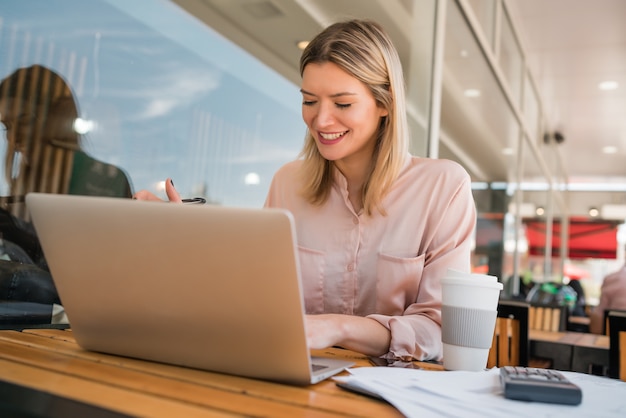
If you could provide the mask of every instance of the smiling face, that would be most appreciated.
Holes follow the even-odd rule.
[[[308,63],[303,71],[301,92],[303,96],[302,114],[303,119],[315,141],[320,154],[327,160],[334,161],[339,169],[356,166],[362,169],[369,167],[375,147],[380,118],[389,114],[386,110],[378,106],[371,92],[366,85],[333,63]]]

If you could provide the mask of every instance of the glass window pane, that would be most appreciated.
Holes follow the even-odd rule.
[[[543,141],[543,136],[541,127],[540,110],[540,103],[538,95],[528,75],[526,74],[524,86],[524,103],[523,110],[525,122],[528,129],[531,140],[532,140],[540,146]]]
[[[520,127],[499,83],[486,58],[455,2],[450,2],[447,9],[441,117],[441,133],[440,156],[460,162],[470,173],[474,181],[507,181],[515,176]]]
[[[0,76],[5,77],[18,68],[40,64],[58,73],[68,84],[80,110],[79,116],[92,127],[79,138],[82,150],[94,159],[115,165],[127,173],[135,189],[159,190],[161,180],[171,175],[183,196],[201,195],[216,203],[246,206],[261,206],[273,174],[280,165],[296,156],[300,149],[304,133],[304,125],[300,116],[300,95],[297,87],[221,36],[169,2],[156,2],[154,9],[138,13],[133,2],[92,1],[87,4],[79,0],[35,2],[12,2],[3,8],[0,47],[4,56],[0,63]],[[10,193],[8,180],[4,179],[3,191]]]
[[[530,141],[527,137],[523,144],[524,163],[522,169],[522,201],[534,209],[534,213],[529,212],[523,215],[523,223],[528,244],[528,252],[527,257],[523,257],[520,266],[520,272],[529,272],[535,282],[543,282],[546,278],[546,259],[545,254],[547,235],[546,221],[550,203],[550,186],[546,179],[546,175],[539,161],[539,157],[530,145]]]
[[[503,13],[502,17],[500,46],[499,55],[498,53],[500,67],[506,80],[516,106],[521,107],[521,93],[523,73],[523,59],[521,49],[514,34],[513,29],[507,14]]]
[[[409,47],[405,55],[401,49],[401,58],[403,62],[407,87],[407,108],[411,139],[410,150],[414,155],[426,156],[428,152],[428,136],[432,99],[431,94],[432,90],[433,64],[432,66],[434,52],[435,14],[436,5],[435,0],[413,2],[414,9],[407,36],[410,41]]]

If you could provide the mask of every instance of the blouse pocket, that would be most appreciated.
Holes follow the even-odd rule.
[[[391,315],[401,315],[408,306],[416,302],[419,288],[424,267],[425,255],[423,254],[417,257],[406,258],[393,256],[384,254],[379,254],[377,268],[377,312],[382,314]]]
[[[323,284],[325,265],[325,253],[320,251],[298,246],[301,276],[306,314],[316,314],[323,313],[324,303],[324,288]]]

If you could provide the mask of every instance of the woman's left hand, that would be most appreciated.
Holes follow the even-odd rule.
[[[333,314],[306,315],[306,332],[309,349],[322,349],[334,346],[339,346],[368,355],[379,356],[388,353],[391,336],[389,330],[378,322],[369,318],[351,315]]]
[[[337,345],[339,344],[341,339],[338,320],[334,314],[321,314],[317,315],[307,315],[306,320],[306,332],[309,348],[314,349],[321,349]]]

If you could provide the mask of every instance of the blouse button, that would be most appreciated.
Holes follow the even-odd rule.
[[[354,270],[354,264],[350,263],[352,264],[350,264],[347,266],[347,270],[351,272],[352,271]]]
[[[359,223],[359,221],[358,217],[353,217],[353,222],[355,225]]]

